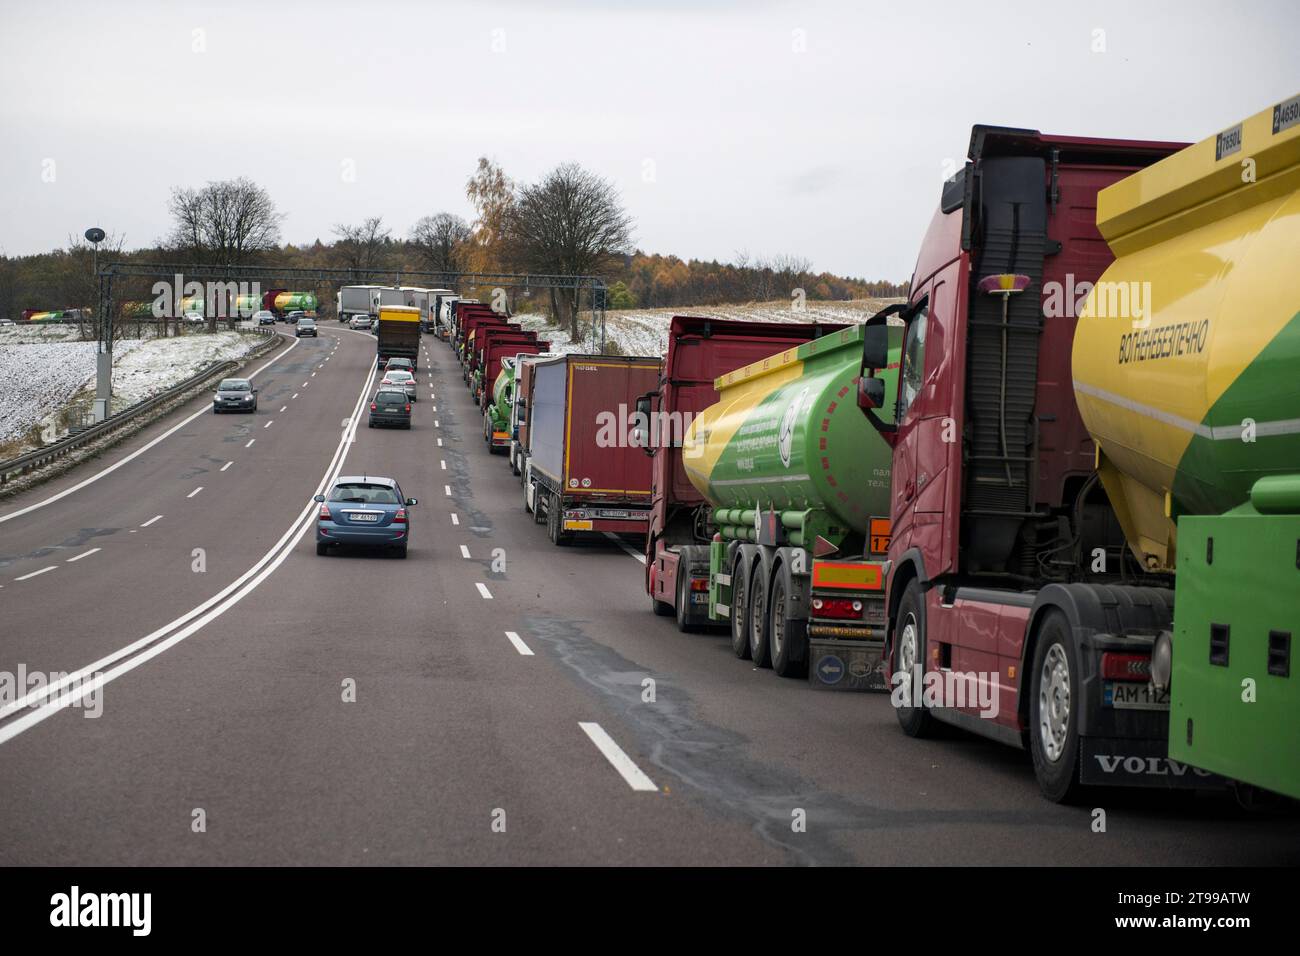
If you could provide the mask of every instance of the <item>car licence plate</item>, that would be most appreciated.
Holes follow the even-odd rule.
[[[1169,710],[1169,691],[1156,691],[1152,684],[1116,681],[1106,681],[1103,688],[1104,705],[1118,709]]]
[[[378,522],[380,518],[380,515],[376,513],[350,513],[350,517],[353,521],[366,522]]]

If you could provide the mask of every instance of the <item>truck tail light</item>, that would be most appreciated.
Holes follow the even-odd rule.
[[[815,616],[828,618],[847,619],[861,619],[864,604],[859,600],[848,598],[826,598],[814,597],[811,601],[811,607]]]
[[[692,578],[691,580],[690,589],[693,591],[704,592],[708,590],[709,584],[707,578]]]
[[[1140,682],[1147,682],[1151,676],[1151,659],[1148,655],[1126,653],[1104,652],[1102,656],[1102,674],[1104,679]]]

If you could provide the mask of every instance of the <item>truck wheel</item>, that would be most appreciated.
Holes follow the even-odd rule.
[[[790,599],[793,592],[793,584],[787,563],[782,563],[773,577],[769,605],[770,635],[772,667],[780,677],[802,678],[807,676],[807,647],[806,620],[792,618],[794,609]]]
[[[535,524],[542,524],[544,520],[541,493],[541,491],[534,482],[533,515]]]
[[[692,633],[698,631],[698,626],[692,621],[690,601],[691,597],[689,569],[683,569],[684,560],[679,560],[676,588],[676,621],[678,630],[684,633]]]
[[[1080,671],[1076,644],[1064,615],[1054,610],[1046,615],[1040,627],[1030,672],[1029,733],[1031,754],[1036,777],[1043,794],[1055,803],[1068,803],[1082,791],[1078,779],[1079,741],[1078,725],[1079,677]]]
[[[563,512],[559,496],[553,493],[548,502],[547,511],[548,530],[552,543],[557,546],[568,546],[573,539],[562,530]]]
[[[738,548],[731,570],[732,591],[730,613],[732,649],[738,659],[746,660],[750,658],[749,636],[747,627],[748,581],[750,571],[747,552],[742,548]]]
[[[919,580],[913,579],[908,584],[901,599],[894,638],[894,673],[904,673],[919,681],[924,676],[925,656],[925,618],[924,601]],[[901,727],[908,736],[919,738],[928,736],[933,730],[933,718],[924,706],[912,707],[895,705],[895,711]]]
[[[673,606],[665,602],[660,601],[656,598],[651,597],[653,614],[662,617],[673,616],[675,612]]]
[[[750,658],[757,667],[771,667],[770,646],[770,619],[767,612],[767,597],[769,589],[768,565],[760,552],[753,564],[753,570],[749,584],[746,616],[749,641]]]

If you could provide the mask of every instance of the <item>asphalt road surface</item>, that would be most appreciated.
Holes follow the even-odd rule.
[[[412,431],[366,429],[363,404],[374,392],[374,338],[333,324],[254,363],[258,414],[213,416],[204,395],[104,455],[0,505],[0,674],[99,673],[85,697],[28,698],[0,708],[0,864],[1142,864],[1300,863],[1300,823],[1295,814],[1246,814],[1230,798],[1105,791],[1085,806],[1058,807],[1041,798],[1026,754],[956,732],[922,742],[901,734],[887,697],[817,690],[734,659],[725,634],[686,635],[648,608],[638,547],[602,538],[556,549],[522,508],[522,490],[503,457],[487,454],[480,419],[446,345],[426,335]],[[365,472],[392,476],[415,498],[409,559],[359,551],[315,555],[310,499],[331,475]]]

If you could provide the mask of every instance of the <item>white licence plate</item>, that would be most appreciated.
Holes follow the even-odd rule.
[[[349,515],[353,521],[368,522],[378,522],[380,518],[380,515],[375,513],[353,513]]]
[[[1107,681],[1104,685],[1104,705],[1119,709],[1169,710],[1169,696],[1168,691],[1157,692],[1151,683],[1144,684],[1118,681]]]

